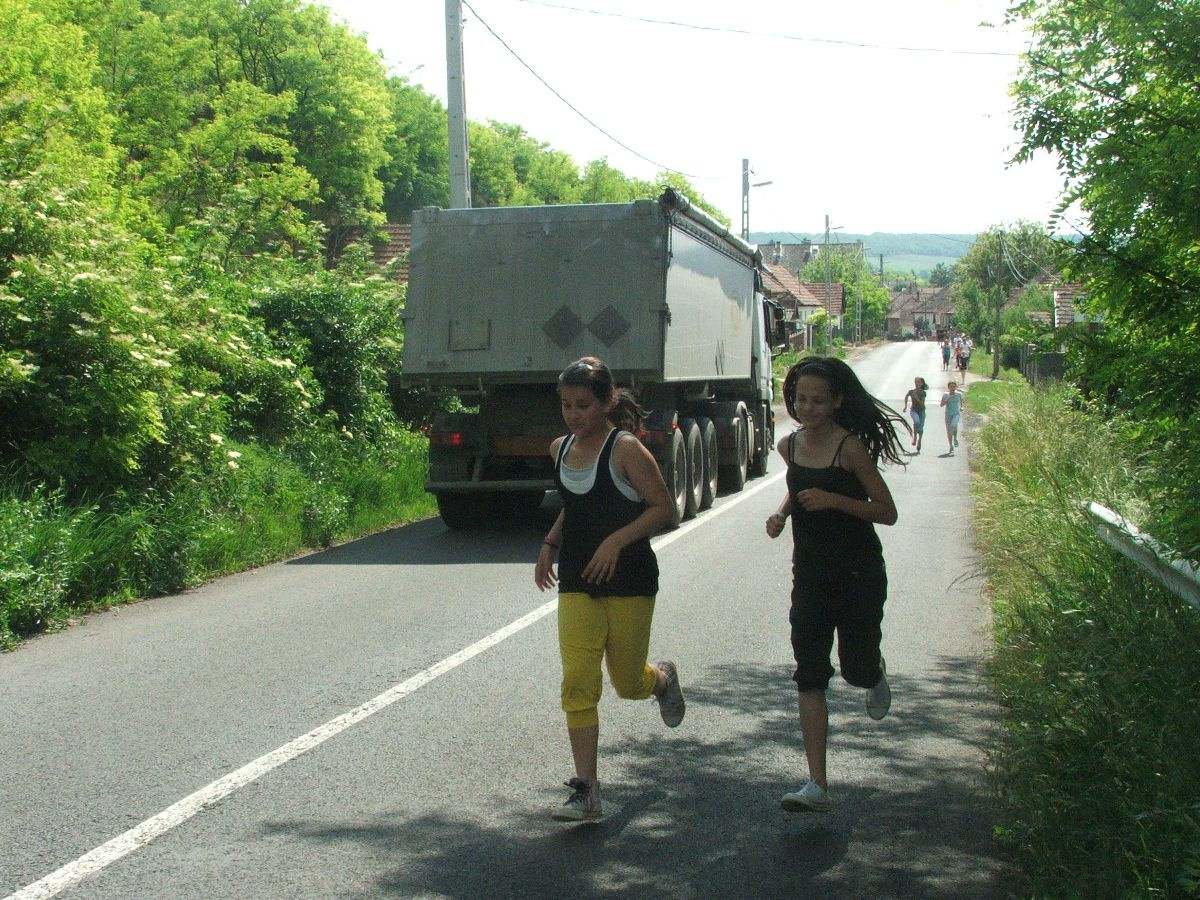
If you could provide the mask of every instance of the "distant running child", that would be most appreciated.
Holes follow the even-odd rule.
[[[828,708],[825,693],[834,671],[829,661],[836,631],[841,675],[849,684],[866,689],[866,710],[872,719],[882,719],[890,708],[891,694],[880,646],[887,581],[882,549],[873,524],[893,525],[897,520],[897,509],[877,466],[880,460],[903,462],[895,425],[905,426],[902,416],[870,395],[847,364],[834,358],[807,358],[790,368],[783,385],[786,409],[801,428],[778,442],[778,450],[787,465],[787,497],[765,525],[771,539],[780,535],[790,516],[793,536],[793,585],[790,614],[791,640],[797,667],[793,678],[799,691],[799,715],[810,779],[799,790],[784,794],[780,804],[788,811],[826,812],[832,807],[827,779]]]
[[[947,383],[947,391],[941,398],[940,405],[945,408],[945,424],[949,447],[949,455],[953,455],[955,448],[959,445],[958,433],[961,417],[964,394],[957,389],[957,383],[952,380]]]
[[[597,772],[599,719],[597,709],[602,690],[601,662],[605,662],[615,691],[624,699],[657,698],[663,722],[674,728],[684,719],[685,702],[674,662],[647,663],[651,625],[659,584],[657,559],[648,539],[672,520],[672,503],[656,460],[634,435],[612,426],[611,421],[638,428],[643,412],[628,391],[616,389],[611,371],[598,359],[586,356],[569,365],[559,376],[560,405],[570,434],[552,441],[550,451],[563,509],[541,545],[534,580],[540,591],[559,586],[558,625],[562,670],[561,696],[576,775],[567,782],[572,795],[551,817],[561,821],[597,820],[603,816]],[[558,572],[553,571],[557,552]]]
[[[922,377],[916,377],[914,381],[914,388],[909,390],[905,396],[904,410],[909,411],[913,424],[912,445],[915,449],[914,454],[920,453],[926,416],[926,399],[928,391],[928,385]]]

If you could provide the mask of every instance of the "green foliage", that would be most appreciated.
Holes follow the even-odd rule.
[[[996,337],[995,316],[998,308],[1008,307],[1011,299],[1032,290],[1029,302],[1021,301],[1014,307],[1019,313],[1027,309],[1048,309],[1048,302],[1044,291],[1036,285],[1037,279],[1053,269],[1059,257],[1059,249],[1051,237],[1035,223],[1022,222],[1011,228],[995,227],[980,236],[955,267],[952,294],[955,300],[955,322],[977,340],[990,342]]]
[[[1200,37],[1195,4],[1141,0],[1103,5],[1086,0],[1026,0],[1011,7],[1010,16],[1026,20],[1034,38],[1015,90],[1017,123],[1023,137],[1018,160],[1028,159],[1041,149],[1055,155],[1066,182],[1064,205],[1077,201],[1089,220],[1070,267],[1073,279],[1088,282],[1091,302],[1111,316],[1186,340],[1200,318],[1200,261],[1195,250],[1200,240],[1200,206],[1194,201],[1200,188],[1200,97],[1194,88],[1200,76]]]
[[[379,436],[393,418],[387,398],[388,374],[399,371],[402,340],[399,317],[400,295],[393,285],[376,277],[373,281],[353,282],[339,275],[326,275],[282,285],[256,299],[255,310],[281,352],[305,363],[323,392],[318,411],[335,415],[338,426]]]
[[[1159,530],[1181,551],[1195,558],[1200,557],[1200,520],[1195,513],[1200,504],[1200,398],[1186,386],[1200,383],[1200,342],[1177,340],[1147,329],[1111,325],[1099,333],[1082,329],[1072,337],[1067,358],[1067,376],[1079,385],[1094,412],[1117,423],[1145,463],[1171,476],[1164,477],[1163,502],[1157,509],[1160,517]]]
[[[825,281],[827,263],[830,284],[841,283],[844,288],[844,333],[853,338],[857,313],[856,306],[861,295],[863,335],[867,336],[883,334],[891,298],[890,291],[877,279],[863,255],[838,252],[829,252],[811,260],[802,267],[799,274],[801,283],[821,283]],[[818,312],[824,316],[824,309]]]
[[[1200,728],[1200,689],[1194,675],[1200,662],[1200,630],[1196,611],[1094,537],[1078,505],[1085,500],[1100,502],[1161,537],[1157,512],[1178,473],[1138,465],[1139,448],[1103,417],[1073,409],[1077,396],[1065,390],[1018,392],[994,409],[976,444],[975,514],[993,602],[995,645],[992,672],[1005,715],[993,761],[1002,814],[998,834],[1013,850],[1035,896],[1175,896],[1196,871],[1198,842],[1194,803],[1200,792],[1200,759],[1194,751],[1194,737]]]
[[[385,143],[388,160],[378,173],[384,188],[384,209],[390,222],[409,222],[413,211],[428,206],[449,206],[448,126],[446,110],[438,100],[402,78],[392,76],[387,82],[392,117],[396,127]]]
[[[951,283],[953,276],[952,268],[944,263],[937,263],[930,272],[929,283],[934,286],[947,286]]]
[[[40,490],[26,498],[0,494],[0,649],[8,649],[14,635],[44,630],[54,622],[81,560],[70,552],[72,535],[79,523],[90,515],[85,511],[72,517],[61,516],[61,497]]]

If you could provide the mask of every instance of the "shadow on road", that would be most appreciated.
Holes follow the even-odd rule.
[[[977,662],[942,658],[927,677],[894,679],[895,713],[881,723],[871,722],[861,710],[862,693],[839,683],[830,692],[835,811],[825,816],[785,813],[777,807],[780,794],[800,784],[802,749],[786,668],[748,665],[710,667],[689,685],[689,717],[680,729],[602,745],[605,769],[621,773],[621,781],[605,784],[606,819],[600,823],[566,826],[549,821],[548,811],[566,795],[551,784],[536,809],[521,805],[531,792],[523,785],[506,794],[502,776],[485,774],[511,766],[463,759],[463,770],[476,772],[442,808],[409,818],[400,813],[372,821],[334,824],[283,820],[263,826],[269,834],[297,837],[335,858],[341,845],[361,868],[364,855],[381,863],[376,893],[398,896],[481,897],[554,897],[611,894],[665,897],[1011,897],[1013,882],[990,836],[991,820],[978,804],[980,771],[954,760],[954,747],[983,745],[987,725],[962,715],[983,699]],[[866,754],[864,771],[838,772],[838,753],[851,746]]]
[[[552,525],[558,508],[548,502],[537,511],[483,523],[477,528],[457,531],[449,529],[439,518],[422,520],[289,561],[288,565],[451,565],[491,563],[527,562],[533,567],[542,538]]]

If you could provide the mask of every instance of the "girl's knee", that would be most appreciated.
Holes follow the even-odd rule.
[[[610,677],[615,691],[620,698],[628,700],[636,700],[648,698],[653,692],[656,682],[656,669],[645,664],[640,672],[622,673],[610,672]]]

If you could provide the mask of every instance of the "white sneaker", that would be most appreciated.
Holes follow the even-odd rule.
[[[867,690],[865,702],[867,712],[873,720],[882,720],[890,709],[891,693],[886,673],[886,663],[882,656],[880,660],[881,678],[877,685]]]
[[[603,818],[598,782],[590,782],[578,776],[565,783],[573,792],[567,801],[552,813],[552,819],[559,821],[597,821]]]
[[[785,794],[781,800],[781,807],[785,810],[793,812],[829,812],[831,808],[831,801],[828,791],[820,786],[815,782],[810,780],[798,791]]]

